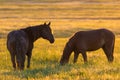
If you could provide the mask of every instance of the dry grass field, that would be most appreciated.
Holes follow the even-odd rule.
[[[120,20],[120,1],[118,0],[10,0],[12,1],[6,0],[0,0],[0,80],[119,80],[120,78],[120,45],[120,24],[119,26]],[[116,41],[114,54],[115,58],[114,62],[112,64],[108,63],[105,55],[102,49],[96,51],[90,52],[87,53],[88,57],[88,63],[84,64],[82,56],[80,55],[77,63],[73,65],[73,53],[70,58],[69,64],[62,66],[59,65],[59,61],[60,59],[65,45],[68,40],[75,32],[85,30],[99,29],[100,28],[106,28],[112,31],[113,31],[116,36]],[[6,37],[9,32],[17,29],[24,28],[29,26],[41,24],[45,22],[49,22],[50,20],[52,24],[51,27],[53,31],[56,40],[54,44],[50,44],[48,41],[41,39],[37,40],[34,44],[35,45],[33,51],[33,53],[31,61],[31,67],[32,68],[28,69],[26,67],[24,71],[13,71],[9,53],[7,49],[6,48]]]

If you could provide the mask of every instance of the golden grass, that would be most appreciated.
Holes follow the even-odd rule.
[[[42,39],[40,39],[35,42],[35,46],[33,50],[33,53],[31,61],[31,67],[30,69],[26,69],[25,67],[25,70],[20,72],[18,71],[13,71],[11,64],[10,57],[8,51],[6,50],[5,43],[5,39],[1,39],[0,42],[2,42],[0,49],[1,52],[0,53],[1,54],[0,59],[1,59],[0,62],[1,63],[0,68],[1,68],[0,73],[1,76],[0,77],[1,80],[8,79],[16,80],[20,79],[24,80],[28,79],[31,80],[36,79],[34,80],[39,80],[43,79],[44,80],[61,79],[68,79],[72,80],[74,79],[78,80],[82,79],[89,80],[93,80],[98,79],[103,80],[118,80],[120,77],[120,67],[119,69],[120,61],[119,63],[120,52],[119,47],[120,49],[120,38],[117,38],[115,47],[114,56],[115,57],[114,62],[110,64],[107,60],[105,55],[101,48],[100,50],[95,51],[91,52],[87,52],[88,58],[88,63],[84,64],[83,59],[81,55],[79,55],[78,62],[75,64],[73,64],[73,53],[70,58],[69,64],[62,66],[59,65],[59,61],[61,57],[64,46],[68,39],[66,38],[57,38],[55,43],[53,45],[49,44],[49,42]]]
[[[120,37],[119,39],[120,31],[120,27],[119,23],[120,21],[119,16],[120,18],[120,12],[119,7],[120,9],[119,1],[115,0],[110,0],[107,2],[108,0],[81,0],[70,3],[71,2],[64,2],[64,0],[52,0],[53,3],[47,0],[40,0],[46,4],[40,3],[39,4],[39,0],[32,1],[36,3],[28,2],[29,3],[24,2],[24,0],[20,3],[18,3],[19,1],[14,2],[15,1],[13,0],[12,0],[13,2],[5,3],[5,1],[4,0],[0,0],[3,3],[0,3],[0,60],[0,80],[4,80],[8,79],[15,80],[48,80],[57,79],[78,80],[116,80],[120,79],[120,64],[119,60],[120,54]],[[83,63],[83,59],[81,55],[80,55],[77,63],[73,65],[73,54],[71,55],[69,64],[62,66],[59,65],[59,61],[62,54],[62,52],[67,41],[71,35],[80,30],[87,30],[96,29],[98,28],[105,28],[109,29],[115,33],[116,37],[116,41],[114,54],[115,58],[114,62],[111,64],[108,63],[105,55],[102,49],[93,52],[89,52],[87,53],[88,57],[88,63],[86,64]],[[56,39],[55,43],[51,45],[48,41],[41,39],[38,40],[34,43],[35,45],[33,52],[31,63],[31,67],[32,68],[28,69],[25,68],[25,70],[20,72],[18,71],[13,71],[11,64],[10,57],[8,50],[6,48],[6,39],[7,33],[11,31],[29,26],[41,24],[45,22],[51,21],[52,22],[51,26],[54,33],[54,35]],[[78,3],[79,1],[83,3]],[[62,2],[60,3],[57,2]]]

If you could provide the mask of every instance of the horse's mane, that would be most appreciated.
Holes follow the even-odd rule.
[[[22,30],[26,33],[30,41],[34,42],[38,37],[39,35],[40,37],[40,32],[38,32],[38,28],[41,29],[43,25],[38,25],[34,26],[30,26],[26,28],[20,29]]]
[[[34,41],[34,36],[32,31],[31,30],[32,27],[29,27],[21,29],[22,30],[26,33],[29,39],[29,40]]]

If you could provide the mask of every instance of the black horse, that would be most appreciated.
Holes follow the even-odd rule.
[[[69,40],[66,45],[64,49],[63,54],[61,58],[60,63],[62,65],[66,63],[68,63],[69,59],[70,56],[73,51],[74,51],[74,63],[76,62],[79,54],[80,52],[82,55],[85,63],[86,61],[87,63],[87,58],[86,51],[93,51],[98,49],[101,48],[103,49],[106,55],[109,62],[112,62],[114,58],[113,53],[114,50],[115,36],[112,32],[106,29],[96,29],[98,30],[83,31],[82,31],[75,33],[75,35],[69,39]]]
[[[18,30],[10,32],[7,37],[7,47],[9,51],[11,56],[11,60],[13,65],[13,68],[16,69],[16,64],[17,62],[17,67],[21,70],[23,70],[24,69],[25,55],[27,55],[28,63],[27,68],[31,67],[30,66],[30,61],[32,53],[33,45],[33,44],[38,38],[43,37],[41,38],[49,40],[50,43],[54,43],[54,37],[51,30],[50,26],[50,22],[47,24],[45,23],[41,25],[33,26]]]

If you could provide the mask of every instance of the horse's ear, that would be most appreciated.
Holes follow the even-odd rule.
[[[52,23],[50,22],[47,24],[50,25]]]
[[[46,22],[43,24],[46,25]]]

